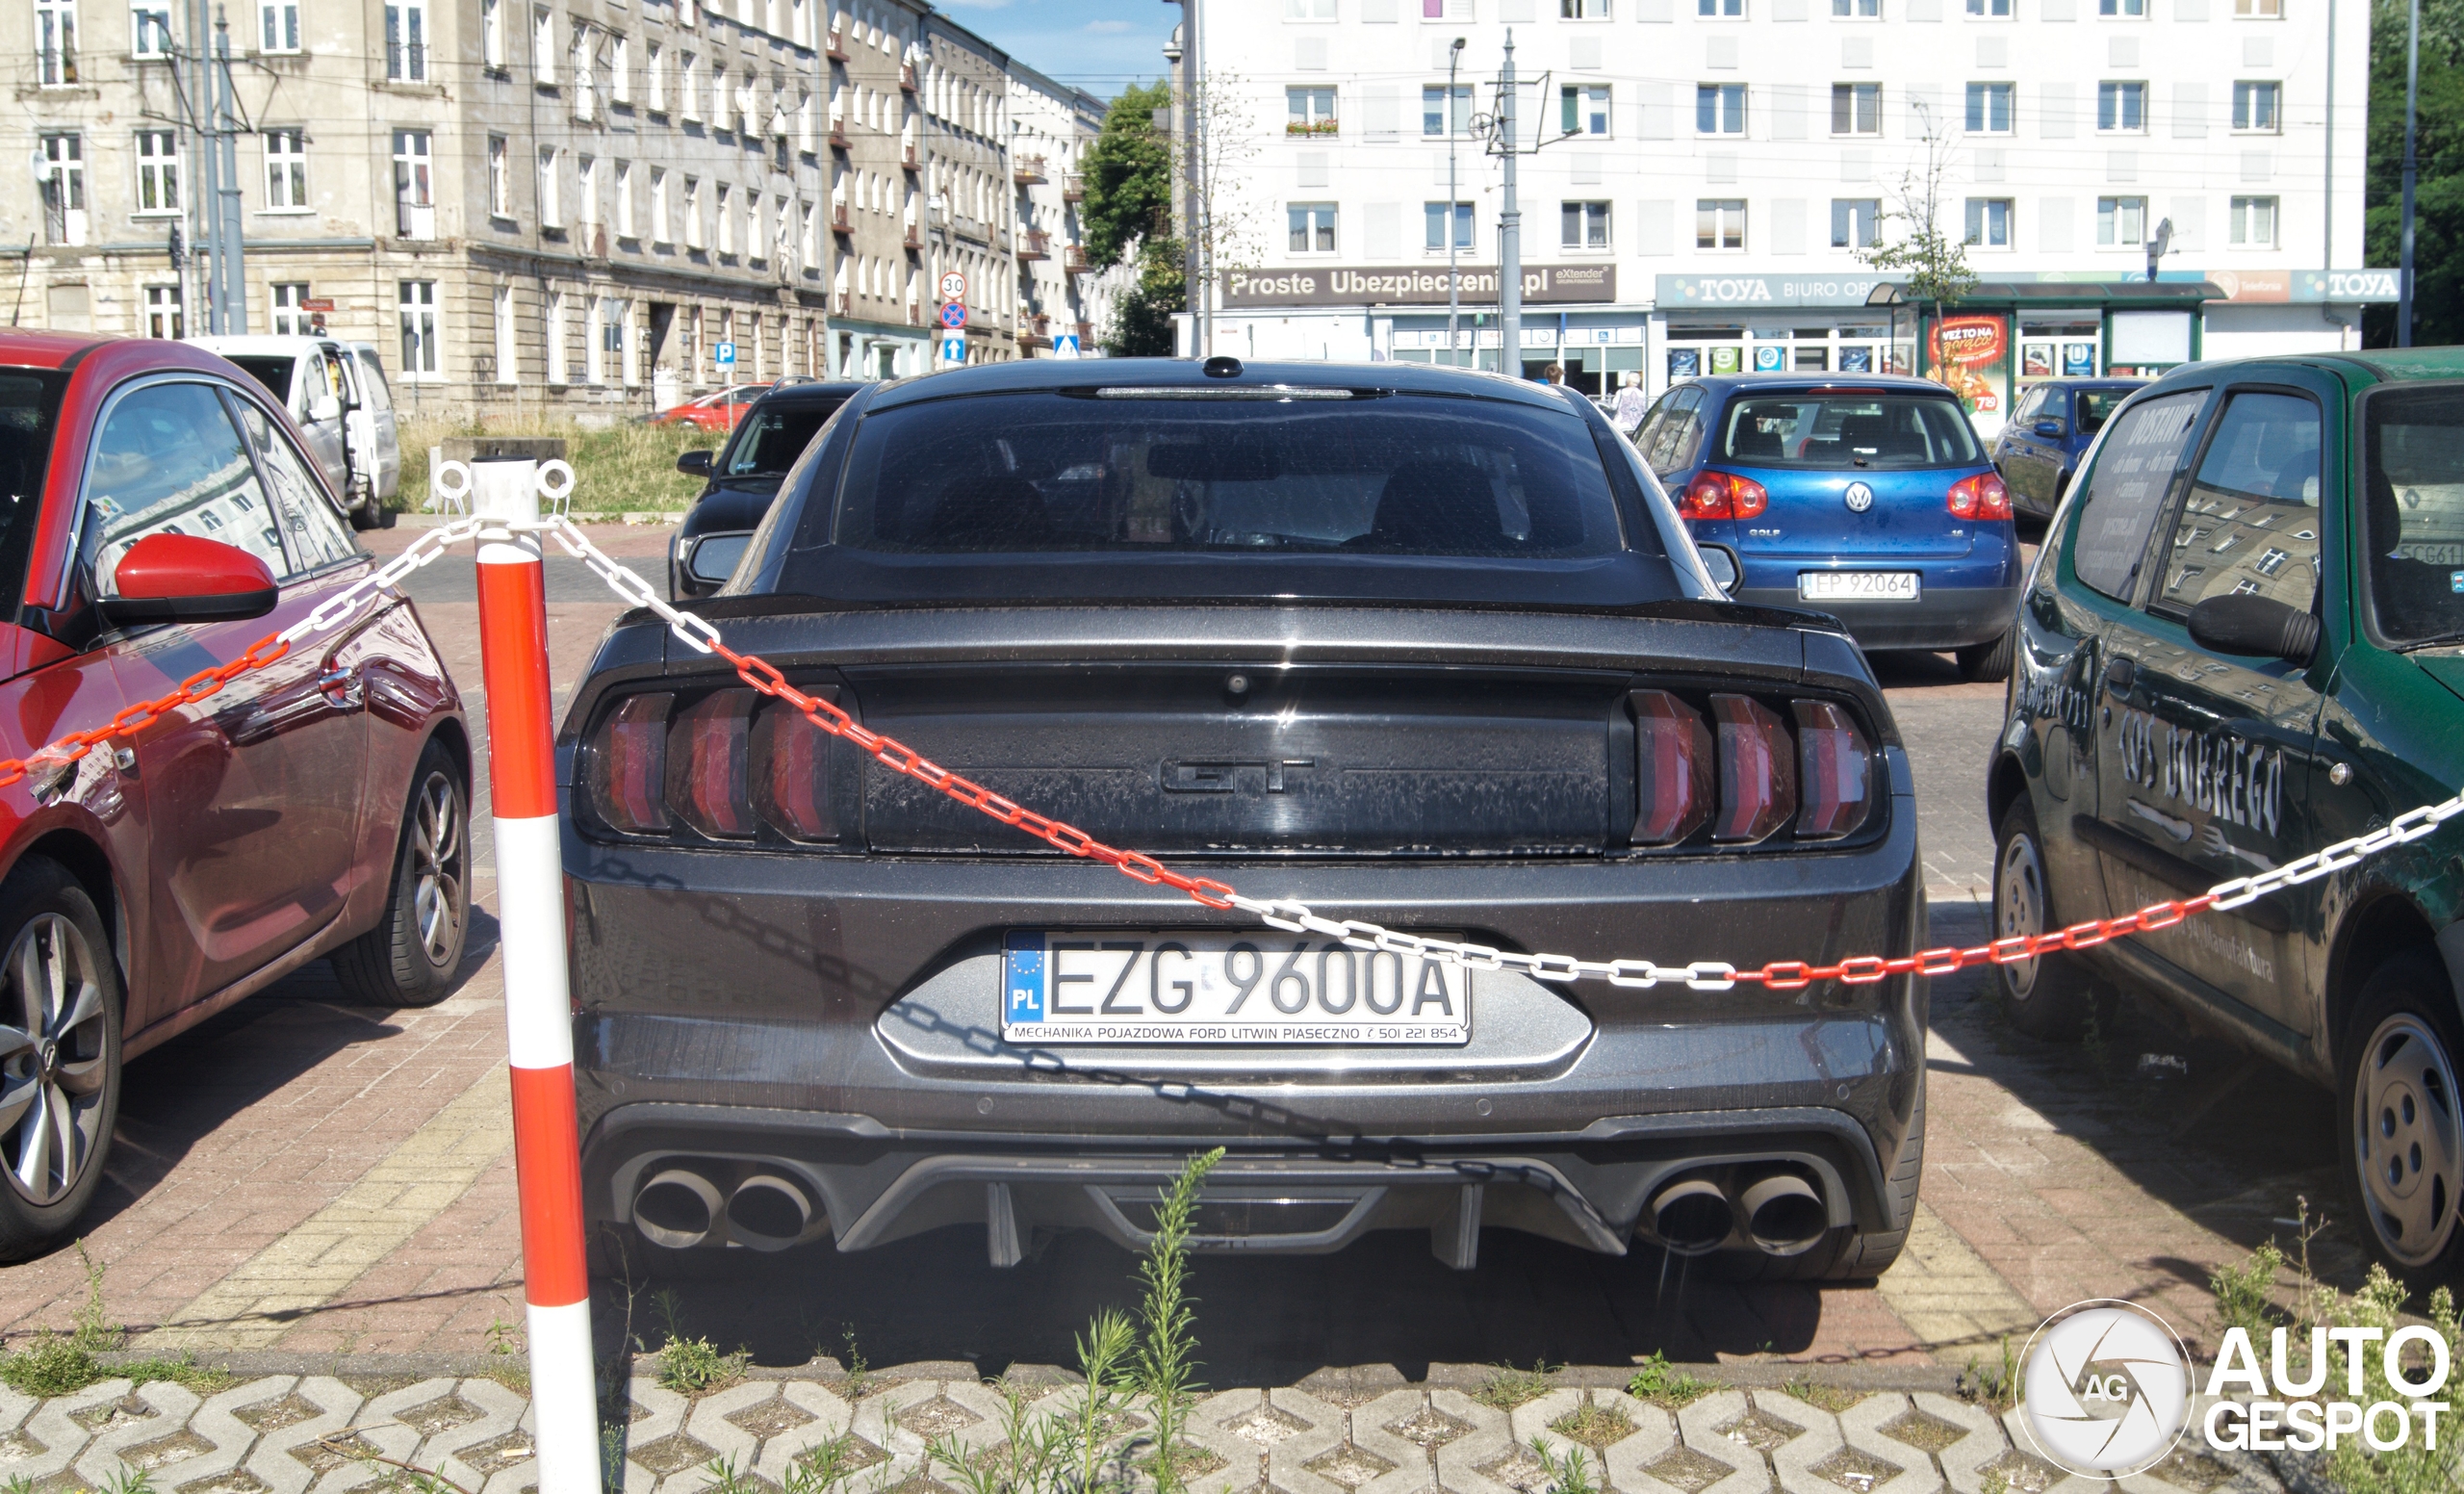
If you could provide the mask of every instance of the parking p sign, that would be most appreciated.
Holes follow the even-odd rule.
[[[715,361],[721,368],[732,368],[736,362],[736,346],[731,341],[723,341],[715,345]]]

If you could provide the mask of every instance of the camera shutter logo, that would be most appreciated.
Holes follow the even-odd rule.
[[[2157,1315],[2128,1302],[2100,1300],[2078,1303],[2048,1320],[2031,1339],[2022,1363],[2023,1423],[2042,1455],[2072,1474],[2102,1479],[2127,1477],[2162,1461],[2177,1444],[2189,1421],[2192,1381],[2191,1360],[2176,1333]]]
[[[1846,505],[1852,512],[1862,513],[1870,509],[1874,500],[1873,489],[1860,480],[1847,485],[1843,495]]]

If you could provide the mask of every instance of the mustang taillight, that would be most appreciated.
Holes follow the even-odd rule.
[[[1630,696],[1636,723],[1638,797],[1631,840],[1645,845],[1673,843],[1693,835],[1709,815],[1712,807],[1714,744],[1711,733],[1700,712],[1664,690],[1642,690]]]
[[[1743,695],[1716,694],[1710,698],[1716,732],[1720,800],[1713,819],[1713,840],[1748,843],[1763,839],[1790,818],[1797,809],[1795,754],[1790,750],[1786,729],[1778,714],[1759,701]]]
[[[1861,827],[1870,809],[1870,748],[1865,738],[1846,710],[1828,702],[1799,700],[1791,703],[1797,728],[1799,794],[1802,802],[1794,832],[1799,838],[1834,838],[1850,834]]]
[[[1683,517],[1694,519],[1750,519],[1761,515],[1768,507],[1768,491],[1759,483],[1736,475],[1707,470],[1698,475],[1685,489],[1681,505]]]
[[[1988,520],[2012,519],[2013,511],[2007,487],[1999,476],[1989,472],[1963,478],[1953,484],[1948,492],[1947,504],[1950,514],[1964,519]]]
[[[695,699],[663,692],[628,697],[603,718],[590,742],[587,780],[593,808],[606,827],[629,836],[665,836],[682,826],[712,841],[758,839],[763,824],[792,841],[833,843],[842,837],[834,801],[830,738],[802,714],[748,689],[725,689]]]

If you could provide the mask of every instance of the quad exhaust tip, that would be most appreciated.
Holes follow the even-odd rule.
[[[717,1187],[702,1174],[680,1168],[670,1168],[652,1176],[635,1195],[632,1210],[635,1225],[650,1242],[673,1249],[690,1249],[706,1242],[723,1207],[723,1198]]]
[[[1829,1214],[1817,1191],[1805,1179],[1791,1172],[1773,1172],[1746,1186],[1739,1199],[1748,1239],[1761,1251],[1776,1256],[1794,1256],[1813,1248],[1829,1230]]]
[[[813,1223],[813,1205],[802,1187],[775,1173],[761,1172],[745,1177],[731,1193],[725,1210],[729,1238],[754,1250],[768,1252],[787,1249],[808,1237]]]
[[[1718,1186],[1706,1178],[1696,1177],[1681,1180],[1661,1190],[1652,1200],[1651,1208],[1656,1235],[1671,1253],[1682,1256],[1704,1255],[1719,1248],[1734,1230],[1735,1215],[1731,1201]]]

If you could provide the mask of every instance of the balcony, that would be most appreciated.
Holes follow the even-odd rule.
[[[901,164],[904,170],[911,171],[920,171],[921,167],[918,146],[912,142],[905,142],[902,146],[902,155]]]
[[[909,324],[921,327],[925,324],[923,309],[919,304],[911,301],[907,306],[907,316]]]
[[[1039,261],[1050,258],[1049,234],[1041,230],[1027,230],[1019,234],[1015,251],[1017,258],[1022,261]]]
[[[1087,321],[1080,321],[1074,323],[1076,335],[1082,351],[1093,347],[1095,339],[1094,323]]]
[[[825,52],[829,59],[843,63],[849,61],[849,54],[846,49],[841,31],[834,27],[827,34]]]
[[[1085,179],[1077,173],[1070,173],[1065,177],[1063,198],[1065,203],[1078,203],[1083,201],[1086,194]]]
[[[1091,272],[1082,245],[1072,245],[1065,248],[1063,258],[1063,267],[1065,272],[1075,274]]]
[[[831,226],[834,233],[839,235],[852,235],[851,214],[848,204],[843,201],[834,201],[831,206]]]
[[[910,220],[905,226],[902,244],[909,250],[920,251],[923,246],[922,229],[914,222]]]
[[[1332,117],[1315,120],[1288,120],[1286,127],[1287,136],[1300,138],[1325,138],[1339,135],[1339,121]]]
[[[918,91],[918,87],[915,69],[912,64],[902,64],[900,71],[900,80],[899,85],[902,91],[911,93]]]
[[[834,116],[830,121],[829,143],[833,149],[847,149],[851,145],[843,117]]]
[[[852,293],[845,291],[835,293],[834,302],[835,315],[842,317],[849,317],[853,315],[854,298]]]
[[[1014,159],[1013,174],[1014,184],[1020,186],[1040,185],[1047,181],[1045,157],[1040,155],[1023,156]]]
[[[1052,345],[1052,339],[1046,334],[1023,330],[1017,334],[1017,341],[1021,348],[1049,348]]]

